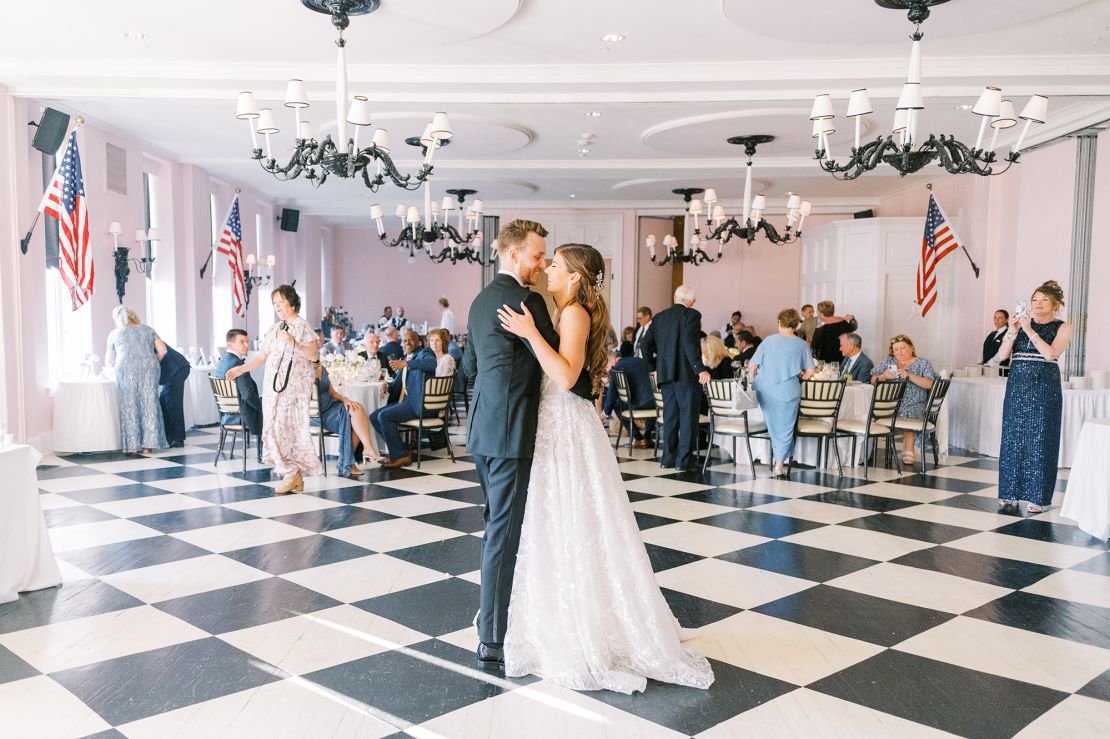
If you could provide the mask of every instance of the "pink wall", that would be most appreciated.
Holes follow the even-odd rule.
[[[675,226],[673,218],[640,217],[640,231],[635,252],[637,264],[637,280],[635,298],[636,309],[642,306],[650,307],[654,313],[664,309],[673,302],[673,265],[659,266],[652,262],[649,253],[644,244],[649,235],[656,236],[657,254],[662,254],[664,250],[662,246],[664,236],[675,235]],[[633,325],[634,321],[629,320],[628,324]]]

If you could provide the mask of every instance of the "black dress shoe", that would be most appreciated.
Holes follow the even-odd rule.
[[[503,673],[505,667],[503,646],[480,642],[476,654],[479,669],[488,672]]]

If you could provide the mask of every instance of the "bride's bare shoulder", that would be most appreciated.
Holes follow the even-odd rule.
[[[590,317],[588,311],[584,307],[577,303],[573,303],[565,306],[561,309],[557,311],[554,321],[556,329],[561,335],[564,327],[572,326],[583,327],[588,327],[590,321]]]

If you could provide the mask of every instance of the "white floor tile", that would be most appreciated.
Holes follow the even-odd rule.
[[[354,506],[378,511],[397,516],[410,517],[460,508],[467,507],[471,504],[430,495],[410,495],[399,497],[368,501],[354,504]]]
[[[211,506],[211,503],[184,495],[170,493],[162,495],[157,495],[92,504],[91,507],[122,518],[128,518]]]
[[[673,497],[660,497],[653,499],[639,501],[631,505],[634,511],[678,520],[687,521],[733,512],[736,508]]]
[[[88,490],[127,485],[137,485],[136,481],[120,476],[109,474],[93,474],[62,478],[39,480],[38,485],[40,490],[50,493],[61,493]]]
[[[255,484],[253,482],[225,475],[210,474],[197,476],[165,480],[158,480],[144,483],[148,486],[176,493],[186,493],[236,487]]]
[[[673,473],[674,469],[666,469],[661,467],[657,461],[651,460],[637,460],[629,462],[625,462],[618,465],[622,473],[633,474],[643,476],[656,476]]]
[[[52,528],[49,533],[55,553],[145,538],[161,536],[161,532],[128,520],[116,519],[78,525]]]
[[[999,477],[997,471],[965,467],[951,466],[937,469],[930,469],[926,474],[930,476],[974,482],[981,482],[996,485]]]
[[[1060,568],[1069,568],[1086,561],[1099,554],[1099,550],[1041,541],[990,532],[983,532],[945,544],[949,547],[997,557],[1020,560]]]
[[[1063,737],[1070,739],[1104,739],[1110,735],[1110,702],[1089,698],[1084,696],[1072,695],[1049,710],[1016,735],[1016,739],[1059,739]]]
[[[43,675],[26,679],[0,684],[0,737],[79,737],[110,729],[110,725],[101,718],[75,696],[49,677]]]
[[[43,510],[52,510],[66,508],[79,507],[84,504],[58,494],[48,493],[42,493],[39,497],[40,504]]]
[[[84,466],[101,472],[114,474],[124,472],[131,472],[165,468],[179,466],[175,462],[149,457],[138,458],[111,462],[89,464]]]
[[[898,516],[923,521],[985,531],[992,530],[1015,522],[1014,517],[981,511],[946,506],[928,505],[921,505],[890,511],[890,515]]]
[[[478,483],[437,475],[425,475],[415,477],[405,478],[397,480],[379,482],[378,485],[413,493],[430,493],[477,487]]]
[[[666,478],[650,477],[643,477],[624,482],[625,490],[665,496],[673,496],[710,489],[714,486]]]
[[[1013,592],[1009,589],[931,570],[884,562],[874,566],[828,581],[828,585],[895,601],[951,613],[964,613]]]
[[[213,552],[223,552],[278,542],[310,535],[314,532],[267,519],[255,519],[174,533],[172,536]]]
[[[441,475],[472,470],[476,468],[475,464],[471,462],[455,461],[454,462],[449,459],[431,459],[423,458],[420,469],[420,473]]]
[[[1073,570],[1061,570],[1022,590],[1028,593],[1084,603],[1110,609],[1110,577]]]
[[[688,522],[681,522],[651,528],[641,532],[643,542],[700,555],[706,557],[713,557],[771,541],[769,538],[707,525]]]
[[[303,477],[304,487],[304,492],[309,493],[335,489],[360,486],[366,484],[365,482],[344,477],[340,477],[335,474],[334,464],[330,464],[331,473],[327,476],[319,475]],[[283,483],[282,478],[276,478],[259,484],[276,489]]]
[[[932,543],[909,539],[879,532],[840,526],[826,526],[784,537],[780,540],[806,546],[810,546],[866,558],[883,561],[897,558],[911,552],[933,547]]]
[[[715,559],[706,559],[700,561],[662,571],[656,574],[657,583],[662,587],[741,608],[750,609],[808,589],[818,583],[781,574]]]
[[[752,507],[749,510],[830,524],[836,524],[868,516],[875,515],[879,512],[818,501],[790,499]]]
[[[224,507],[251,515],[266,518],[337,507],[341,507],[343,504],[312,495],[292,494],[223,504]]]
[[[782,497],[796,498],[829,491],[830,487],[786,480],[762,477],[757,479],[728,484],[722,487]]]
[[[960,495],[954,492],[886,482],[873,482],[866,485],[852,488],[851,492],[879,496],[898,500],[922,503],[932,503]]]
[[[191,464],[185,466],[211,474],[219,474],[226,475],[243,472],[243,463],[239,447],[237,447],[235,459],[222,458],[215,465],[211,462]],[[271,469],[271,465],[258,462],[256,454],[253,449],[248,452],[246,466],[247,472],[261,469]],[[215,460],[215,451],[211,452]]]
[[[147,603],[154,603],[269,578],[269,574],[232,559],[216,555],[208,555],[130,570],[102,577],[103,581]]]
[[[379,552],[386,552],[452,538],[459,536],[460,532],[409,519],[396,519],[326,531],[326,535]]]
[[[337,600],[349,603],[371,598],[446,579],[449,575],[382,554],[378,554],[287,573],[281,577]]]

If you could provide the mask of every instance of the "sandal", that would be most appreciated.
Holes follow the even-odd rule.
[[[1043,507],[1040,505],[1029,503],[1027,506],[1027,513],[1034,514],[1043,512]]]

